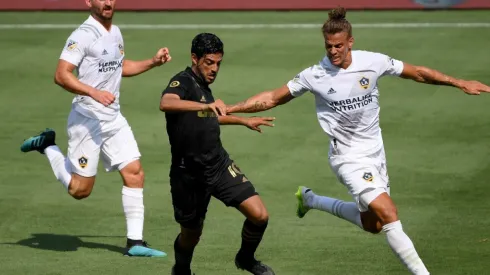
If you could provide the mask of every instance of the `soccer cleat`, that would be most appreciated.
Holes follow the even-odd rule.
[[[178,270],[178,268],[174,265],[172,268],[172,270],[171,275],[196,275],[195,273],[191,273],[193,272],[189,269],[183,270]]]
[[[148,246],[147,242],[143,241],[132,245],[128,244],[125,251],[124,255],[126,256],[143,257],[166,257],[167,255],[165,252],[150,248]]]
[[[296,213],[299,218],[303,218],[310,209],[305,204],[305,193],[309,192],[312,190],[303,186],[299,186],[299,187],[295,195],[297,199],[297,208]]]
[[[24,152],[28,152],[36,150],[42,154],[44,154],[44,150],[48,147],[54,145],[55,145],[55,138],[56,134],[54,130],[52,129],[47,128],[46,130],[42,131],[39,135],[33,136],[25,140],[24,141],[21,146],[21,151]]]
[[[249,260],[240,259],[238,253],[235,259],[235,264],[238,269],[244,270],[249,272],[255,275],[275,275],[274,270],[273,272],[272,268],[253,258]]]

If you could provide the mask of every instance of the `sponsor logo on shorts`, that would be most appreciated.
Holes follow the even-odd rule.
[[[371,172],[365,172],[363,176],[363,179],[369,182],[372,182],[373,180],[373,176]]]
[[[85,168],[86,167],[88,163],[88,159],[84,156],[83,156],[79,158],[78,161],[81,168]]]

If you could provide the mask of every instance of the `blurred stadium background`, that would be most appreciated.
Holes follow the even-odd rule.
[[[213,90],[217,97],[231,104],[260,91],[281,86],[304,68],[316,63],[324,54],[320,26],[327,18],[326,10],[341,5],[348,9],[347,18],[354,24],[355,48],[381,52],[410,63],[429,66],[455,76],[490,83],[488,65],[489,52],[490,2],[481,0],[363,0],[241,1],[230,0],[196,1],[118,0],[114,23],[120,25],[124,36],[127,59],[147,59],[161,46],[169,47],[173,58],[171,63],[137,77],[122,80],[122,111],[132,126],[139,144],[146,173],[145,202],[146,206],[145,237],[152,246],[168,252],[167,259],[127,259],[119,254],[125,241],[125,226],[121,204],[121,182],[118,175],[99,171],[96,187],[91,197],[80,202],[70,198],[55,179],[45,157],[37,153],[21,154],[19,147],[23,139],[47,127],[58,129],[58,145],[66,151],[66,123],[72,96],[53,84],[53,74],[60,52],[71,31],[88,17],[83,0],[0,1],[0,119],[0,274],[169,274],[173,261],[173,241],[179,229],[173,218],[168,179],[170,156],[163,115],[158,109],[160,94],[170,77],[190,63],[190,41],[199,32],[215,32],[225,42],[225,59]],[[379,82],[381,93],[381,124],[384,134],[392,192],[405,228],[432,274],[490,274],[490,223],[489,96],[469,97],[453,88],[423,85],[395,78],[384,78]],[[274,267],[277,275],[372,274],[408,274],[386,245],[384,236],[372,236],[330,215],[314,211],[302,220],[296,219],[294,193],[298,185],[308,185],[318,193],[346,199],[351,199],[329,170],[327,161],[328,141],[316,121],[312,95],[306,95],[287,105],[265,113],[277,117],[276,126],[261,135],[239,126],[223,127],[222,139],[228,151],[256,186],[269,209],[271,222],[257,257]],[[193,266],[197,274],[244,274],[234,269],[233,258],[240,244],[240,230],[243,218],[235,211],[214,200],[211,204],[202,241],[196,250]]]

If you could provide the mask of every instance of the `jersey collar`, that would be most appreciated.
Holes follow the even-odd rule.
[[[336,66],[332,64],[331,63],[328,57],[326,55],[320,62],[320,66],[326,70],[343,71],[347,71],[353,68],[354,60],[354,55],[352,51],[351,50],[351,55],[352,61],[348,68],[346,69],[341,68]]]
[[[188,67],[184,70],[187,72],[195,79],[199,86],[208,88],[208,84],[203,81],[199,76],[195,74],[191,67]]]
[[[86,22],[92,25],[98,29],[101,33],[110,33],[110,30],[112,30],[112,24],[109,31],[98,21],[91,15],[89,15],[89,17]]]

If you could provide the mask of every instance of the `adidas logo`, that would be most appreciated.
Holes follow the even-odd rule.
[[[337,92],[332,88],[330,88],[327,93],[328,94],[333,94]]]
[[[107,55],[109,53],[104,49],[102,53],[102,55]]]

